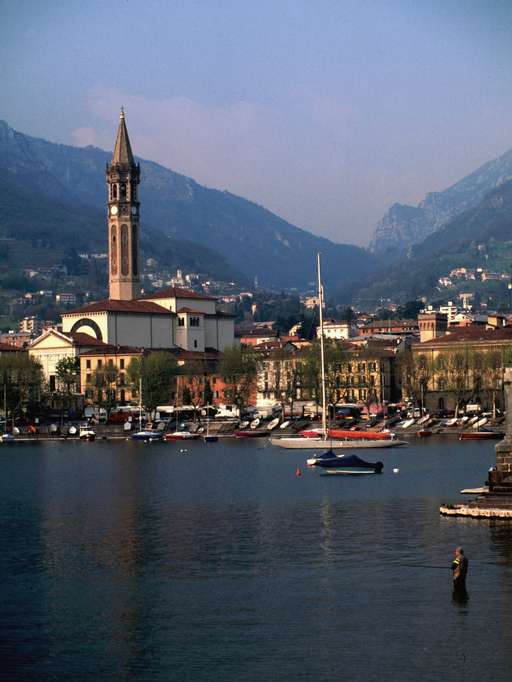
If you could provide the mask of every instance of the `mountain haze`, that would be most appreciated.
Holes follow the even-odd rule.
[[[251,281],[257,276],[260,285],[273,288],[290,287],[303,288],[315,278],[315,253],[322,252],[323,275],[327,286],[340,285],[361,278],[376,269],[378,261],[359,247],[334,243],[294,226],[259,205],[229,193],[203,187],[191,179],[150,161],[138,159],[141,165],[141,190],[142,238],[146,243],[146,252],[160,252],[160,261],[171,244],[174,250],[173,260],[180,264],[182,250],[191,258],[196,247],[204,271],[218,277],[219,269],[231,278],[237,272],[240,279]],[[112,154],[94,147],[78,148],[49,142],[16,132],[4,122],[0,122],[0,168],[13,187],[23,188],[76,214],[78,221],[87,220],[95,223],[84,235],[91,250],[104,249],[106,242],[106,205],[105,166]],[[54,227],[61,235],[62,243],[66,242],[66,224],[57,225],[57,212]],[[31,229],[37,232],[39,223],[35,219],[31,221]],[[4,227],[9,227],[9,219],[4,218]],[[209,258],[211,267],[206,269]]]
[[[458,267],[478,267],[486,264],[485,253],[491,249],[495,252],[509,252],[512,247],[512,179],[501,184],[489,193],[475,206],[457,216],[421,242],[411,247],[409,252],[376,276],[369,278],[368,285],[358,291],[358,296],[362,299],[374,299],[390,297],[395,300],[404,300],[432,294],[437,286],[439,277],[447,275],[451,269]],[[510,263],[505,263],[506,270],[510,269]]]
[[[450,222],[453,218],[478,205],[489,192],[512,178],[512,149],[501,156],[483,165],[478,169],[444,191],[428,193],[423,201],[416,207],[397,203],[393,204],[377,226],[369,247],[370,251],[394,259],[411,246],[418,243]]]

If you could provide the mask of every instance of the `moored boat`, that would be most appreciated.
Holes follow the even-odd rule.
[[[432,435],[432,431],[428,429],[421,429],[416,432],[416,436],[420,438],[424,438],[429,437]]]
[[[91,442],[95,441],[96,435],[94,431],[87,425],[81,425],[79,432],[79,440]]]
[[[164,440],[167,441],[196,440],[200,437],[200,433],[192,433],[189,431],[184,430],[182,431],[169,432],[164,435]]]
[[[459,440],[482,440],[499,439],[504,437],[504,433],[502,432],[486,430],[482,430],[478,431],[467,431],[459,433]]]
[[[251,438],[267,436],[268,434],[268,430],[258,429],[260,430],[254,429],[247,430],[239,430],[234,433],[235,437],[240,438]]]
[[[278,426],[279,422],[279,417],[276,417],[269,422],[266,427],[268,431],[271,431]]]
[[[392,440],[396,435],[388,431],[360,431],[344,429],[328,429],[328,436],[333,438],[340,439],[363,440]]]
[[[308,466],[317,466],[327,470],[336,470],[340,474],[356,474],[381,473],[383,469],[383,463],[379,461],[374,463],[367,462],[363,460],[356,455],[352,454],[344,455],[338,455],[331,450],[328,450],[317,457],[307,459]]]
[[[149,442],[157,441],[162,439],[162,433],[158,431],[152,430],[142,430],[135,433],[131,436],[132,440],[142,441]]]
[[[382,440],[368,440],[364,439],[354,440],[346,440],[326,439],[320,436],[314,437],[298,437],[270,438],[271,444],[281,448],[294,449],[315,449],[323,445],[332,448],[330,449],[389,448],[407,444],[406,441],[401,441],[396,439]]]

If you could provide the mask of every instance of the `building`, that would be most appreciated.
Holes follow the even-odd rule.
[[[396,334],[413,335],[418,334],[419,330],[418,320],[408,319],[399,320],[376,320],[368,322],[359,326],[359,335],[378,334],[385,334],[383,333]]]
[[[132,401],[137,393],[137,387],[132,386],[127,372],[130,362],[135,358],[141,358],[144,351],[141,349],[102,344],[95,348],[86,350],[80,354],[80,391],[84,396],[86,404],[92,402],[97,398],[97,389],[94,385],[95,372],[105,367],[115,368],[115,380],[109,388],[112,402],[116,402],[123,405]]]
[[[36,316],[28,316],[30,317],[25,317],[19,322],[18,327],[19,332],[28,334],[33,337],[37,336],[41,333],[43,324]]]
[[[327,320],[323,322],[324,339],[346,340],[356,335],[358,330],[350,323],[345,321]],[[319,326],[317,329],[317,338],[320,338],[321,331]]]
[[[105,345],[103,342],[87,334],[79,332],[62,332],[55,329],[50,329],[33,341],[28,350],[29,356],[39,363],[42,367],[44,377],[51,392],[58,389],[57,363],[62,359],[78,357],[83,353]]]
[[[8,354],[23,352],[20,348],[11,344],[5,343],[0,342],[0,356]]]
[[[409,381],[404,381],[405,397],[416,402],[421,400],[429,411],[444,410],[452,411],[463,407],[466,403],[479,404],[484,410],[493,411],[498,408],[503,410],[503,377],[504,367],[512,361],[512,327],[502,327],[494,329],[487,329],[482,326],[467,326],[465,327],[454,327],[444,334],[419,343],[412,344],[410,348],[411,353],[409,361]]]
[[[418,324],[420,335],[420,342],[422,343],[439,337],[445,334],[447,330],[448,324],[447,316],[441,313],[429,310],[419,314],[418,317]]]
[[[138,192],[140,169],[134,160],[123,110],[120,119],[112,160],[106,169],[109,254],[109,299],[91,303],[75,310],[62,313],[62,328],[64,333],[84,333],[105,344],[154,349],[180,348],[200,353],[210,349],[220,351],[234,344],[234,317],[217,309],[217,299],[185,288],[172,287],[140,297],[140,204]]]

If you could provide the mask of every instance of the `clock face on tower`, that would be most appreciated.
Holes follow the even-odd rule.
[[[138,214],[137,213],[137,208],[136,206],[132,206],[131,209],[131,213],[134,215]]]
[[[111,215],[117,215],[118,211],[118,207],[114,205],[110,208]]]

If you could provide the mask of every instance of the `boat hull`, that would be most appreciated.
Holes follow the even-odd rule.
[[[504,434],[500,432],[462,432],[459,436],[459,440],[483,440],[500,439],[504,437]]]
[[[152,432],[146,431],[148,432],[140,432],[136,433],[131,436],[132,440],[141,441],[147,442],[158,441],[162,439],[161,433],[156,432]]]
[[[266,436],[268,435],[268,432],[264,430],[240,430],[235,432],[235,437],[240,438],[254,438]]]
[[[353,449],[386,448],[395,447],[407,444],[406,441],[394,440],[326,440],[322,438],[301,438],[303,437],[291,438],[270,438],[271,444],[281,448],[294,449],[317,449],[318,447],[327,446],[333,449]]]
[[[192,440],[196,440],[201,436],[198,434],[194,434],[186,432],[177,432],[175,433],[169,433],[165,434],[164,439],[166,441],[175,441]]]

